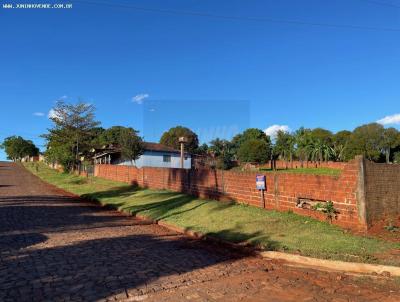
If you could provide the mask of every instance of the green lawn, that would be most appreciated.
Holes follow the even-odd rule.
[[[255,172],[261,171],[259,172],[270,173],[293,173],[304,174],[323,175],[338,176],[342,173],[342,169],[332,168],[323,167],[295,168],[287,168],[289,169],[281,168],[276,169],[278,170],[273,170],[270,168],[265,168],[254,168],[254,170],[249,170]],[[231,169],[233,170],[231,171],[243,171],[243,167],[235,167]]]
[[[275,170],[275,171],[269,168],[260,168],[260,171],[271,173],[275,172],[280,173],[294,173],[307,174],[322,175],[326,175],[339,176],[343,170],[339,169],[331,168],[320,167],[316,168],[315,167],[313,168],[292,168],[285,169],[283,168]]]
[[[124,211],[149,217],[153,219],[162,220],[175,225],[234,242],[248,241],[252,243],[261,245],[267,249],[285,251],[291,253],[299,253],[303,255],[327,259],[400,265],[400,259],[378,256],[391,250],[400,248],[398,244],[377,239],[353,235],[335,226],[309,218],[286,212],[269,211],[240,204],[198,199],[184,194],[163,190],[152,190],[132,187],[122,183],[96,178],[85,178],[57,172],[41,164],[34,164],[30,163],[25,165],[28,169],[46,181],[73,193],[97,200],[104,205],[109,205]]]

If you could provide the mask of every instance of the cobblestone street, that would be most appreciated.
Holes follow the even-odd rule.
[[[246,255],[204,242],[190,239],[160,226],[126,216],[117,212],[103,209],[93,204],[83,202],[64,192],[44,183],[17,164],[0,163],[0,301],[194,301],[400,301],[398,283],[382,278],[372,279],[364,277],[349,276],[338,273],[328,273],[291,267],[277,262]]]

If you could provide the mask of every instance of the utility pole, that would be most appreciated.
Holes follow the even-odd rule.
[[[187,138],[185,137],[179,137],[180,149],[180,168],[183,169],[184,167],[184,146],[186,142],[187,144]]]

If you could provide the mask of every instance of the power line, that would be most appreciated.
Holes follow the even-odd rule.
[[[362,30],[379,31],[396,32],[400,32],[400,28],[395,28],[379,27],[355,25],[343,24],[322,23],[316,22],[309,22],[297,20],[290,20],[270,18],[245,17],[214,14],[206,13],[195,11],[187,11],[142,7],[119,3],[114,3],[94,1],[76,0],[75,2],[93,5],[100,5],[106,6],[126,8],[135,10],[140,11],[156,13],[160,13],[178,15],[184,15],[200,17],[205,17],[209,18],[230,20],[243,21],[264,22],[285,24],[307,26],[324,27],[345,29]]]

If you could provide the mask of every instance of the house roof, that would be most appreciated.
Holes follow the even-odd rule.
[[[179,153],[180,151],[168,146],[163,145],[163,144],[151,142],[144,142],[143,145],[144,145],[144,149],[148,151],[155,151],[166,152],[170,152]]]
[[[180,153],[180,151],[168,146],[163,145],[163,144],[151,142],[143,142],[143,146],[145,151],[165,152],[176,153]],[[121,149],[117,146],[111,145],[106,145],[108,146],[104,146],[100,149],[92,149],[92,152],[95,153],[95,154],[94,158],[100,157],[105,155],[119,153]]]

